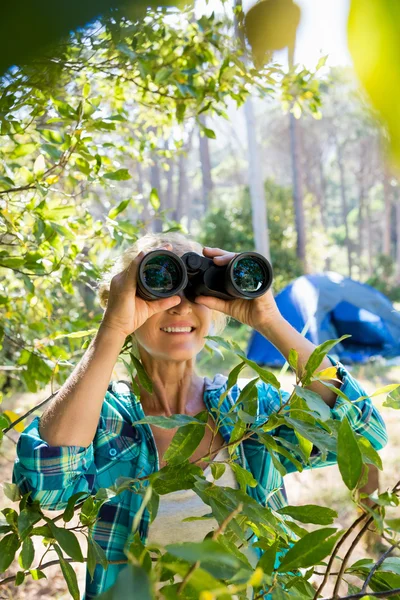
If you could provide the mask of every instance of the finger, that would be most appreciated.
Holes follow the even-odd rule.
[[[215,264],[221,266],[229,263],[236,255],[236,253],[230,252],[224,255],[212,257]]]
[[[227,251],[224,250],[219,248],[204,247],[203,250],[204,253],[205,251],[208,255],[213,256],[217,256],[226,254]]]
[[[225,300],[217,298],[210,296],[199,296],[195,298],[195,303],[203,305],[207,307],[212,310],[216,310],[227,314],[227,304]]]
[[[148,301],[148,305],[152,312],[152,315],[162,311],[167,310],[181,303],[181,296],[173,296],[171,297],[162,299],[149,302]]]

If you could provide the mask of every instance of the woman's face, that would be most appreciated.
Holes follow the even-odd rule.
[[[134,334],[139,345],[155,358],[165,360],[185,361],[196,356],[204,346],[205,342],[204,337],[208,335],[212,320],[212,310],[205,306],[196,304],[186,298],[183,291],[178,294],[181,298],[180,304],[152,316],[140,327],[136,330]],[[190,332],[178,333],[164,331],[165,328],[183,327],[195,328]]]

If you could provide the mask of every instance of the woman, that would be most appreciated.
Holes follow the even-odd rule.
[[[192,303],[181,293],[170,298],[147,302],[136,295],[136,275],[139,262],[148,251],[163,247],[181,256],[189,250],[213,258],[215,264],[222,265],[230,261],[235,253],[216,248],[205,248],[179,233],[146,234],[124,253],[98,287],[100,303],[105,310],[100,327],[82,359],[42,416],[33,420],[20,436],[13,478],[24,494],[30,489],[32,498],[39,500],[43,508],[59,510],[65,507],[69,498],[75,493],[95,494],[98,488],[111,486],[119,476],[132,477],[146,476],[165,466],[164,453],[176,431],[143,424],[131,425],[148,415],[196,414],[207,408],[209,425],[213,425],[212,410],[217,407],[222,392],[226,390],[227,377],[217,373],[212,381],[196,372],[195,361],[211,328],[221,333],[229,316],[257,330],[274,344],[287,359],[291,347],[299,354],[299,366],[304,365],[315,347],[294,329],[280,314],[271,292],[252,300],[235,299],[230,301],[200,296]],[[180,522],[185,516],[206,514],[207,508],[194,492],[177,490],[161,497],[159,513],[151,525],[148,509],[143,510],[137,529],[143,542],[201,540],[210,529],[210,521]],[[97,521],[92,530],[94,538],[104,549],[110,562],[126,559],[123,549],[132,529],[132,522],[141,505],[142,497],[127,490],[102,505]],[[259,503],[278,509],[287,503],[282,477],[264,446],[251,447],[243,442],[238,447],[234,456],[240,465],[250,471],[257,481],[257,486],[248,490]],[[333,418],[341,420],[346,415],[353,429],[368,438],[376,450],[387,443],[385,424],[369,398],[357,403],[357,407],[347,403],[322,384],[315,382],[308,387],[319,393],[331,410]],[[153,384],[153,394],[146,391],[135,377],[140,390],[140,402],[125,381],[110,381],[115,363],[128,336],[132,337],[138,355]],[[92,582],[87,572],[85,600],[89,600],[112,586],[124,565],[111,563],[106,571],[98,563]],[[259,413],[266,417],[278,409],[280,400],[276,389],[260,381],[257,385]],[[353,401],[366,394],[359,383],[338,363],[336,385]],[[212,440],[210,428],[206,427],[206,433],[190,460],[200,465],[208,479],[212,478],[207,462],[203,461]],[[226,424],[214,437],[211,457],[226,461],[227,457],[222,446],[229,441],[231,430]],[[335,462],[335,456],[330,452],[324,462],[315,446],[311,454],[311,466],[323,466]],[[238,396],[241,387],[235,384],[221,405],[228,410]],[[237,487],[233,471],[227,468],[224,476],[215,483]],[[296,442],[292,430],[282,427],[281,436]],[[325,357],[320,369],[331,367],[335,360]],[[254,563],[258,555],[250,547],[248,556]],[[185,332],[174,332],[171,328],[187,327]],[[287,471],[293,470],[293,464],[287,461]],[[283,392],[283,400],[290,394]]]

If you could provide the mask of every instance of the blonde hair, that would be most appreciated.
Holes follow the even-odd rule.
[[[157,248],[168,242],[172,245],[172,250],[176,255],[181,256],[186,252],[193,251],[203,256],[203,246],[198,242],[188,237],[184,234],[180,232],[166,232],[164,233],[147,233],[141,237],[131,246],[118,256],[109,270],[104,273],[97,286],[97,294],[100,306],[105,310],[107,306],[111,281],[114,276],[126,269],[141,251],[149,251]],[[227,324],[229,317],[225,314],[218,311],[212,310],[212,325],[210,335],[220,335],[224,330]],[[135,344],[134,334],[132,334],[132,342]]]

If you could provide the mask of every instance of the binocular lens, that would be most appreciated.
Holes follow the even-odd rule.
[[[181,273],[176,262],[171,257],[163,255],[158,255],[148,261],[145,265],[143,271],[143,275],[144,281],[148,287],[158,292],[167,293],[175,289],[181,282]]]
[[[258,291],[261,288],[266,285],[266,273],[259,262],[252,258],[242,258],[236,262],[233,268],[232,275],[234,282],[239,289],[243,292],[249,293]]]

